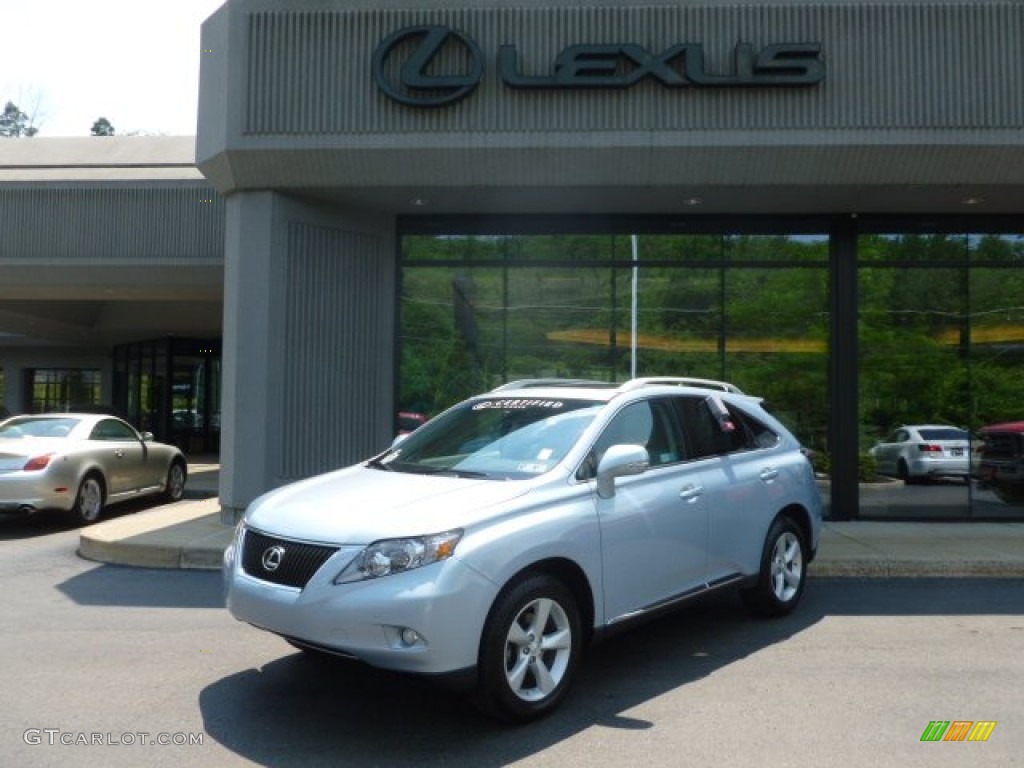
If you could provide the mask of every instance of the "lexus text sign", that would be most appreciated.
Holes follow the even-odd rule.
[[[678,43],[658,52],[636,43],[571,44],[555,55],[545,71],[526,73],[521,70],[517,48],[514,44],[501,45],[493,56],[498,78],[506,87],[520,89],[626,89],[649,77],[667,88],[680,88],[812,86],[822,82],[825,72],[820,43],[782,43],[758,47],[742,42],[735,44],[733,66],[730,72],[709,72],[705,65],[704,45],[700,43]],[[379,89],[395,101],[416,107],[435,107],[454,103],[471,94],[484,78],[486,54],[474,40],[458,30],[442,25],[424,25],[401,28],[388,36],[375,48],[372,72]]]

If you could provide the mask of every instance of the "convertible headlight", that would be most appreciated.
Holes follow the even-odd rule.
[[[461,529],[451,531],[419,537],[383,540],[371,544],[358,554],[334,580],[336,584],[381,577],[410,570],[450,558],[463,534]]]

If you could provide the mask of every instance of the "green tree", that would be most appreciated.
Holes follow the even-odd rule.
[[[0,117],[0,137],[9,138],[34,136],[38,132],[38,128],[34,124],[33,119],[12,102],[8,100]]]
[[[93,124],[91,130],[91,136],[115,136],[115,131],[114,127],[106,117],[99,117]]]

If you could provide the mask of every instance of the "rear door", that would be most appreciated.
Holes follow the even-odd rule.
[[[782,489],[775,483],[780,475],[779,454],[770,449],[779,441],[777,436],[750,416],[713,396],[703,398],[691,396],[676,398],[687,439],[687,449],[702,477],[708,522],[706,579],[709,586],[728,582],[742,575],[749,575],[757,571],[768,528],[781,503],[779,499]],[[729,413],[724,419],[708,406],[711,401]]]
[[[706,563],[707,514],[700,471],[685,461],[677,415],[669,397],[630,403],[619,412],[595,443],[592,462],[582,471],[591,472],[608,446],[619,444],[639,444],[647,449],[652,465],[641,475],[618,478],[614,496],[604,499],[595,494],[601,528],[603,574],[606,617],[610,622],[647,610],[703,588]]]

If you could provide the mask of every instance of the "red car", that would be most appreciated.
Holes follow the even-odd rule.
[[[425,414],[414,412],[398,412],[398,417],[399,435],[409,434],[423,424],[427,422],[428,418]]]
[[[977,433],[983,442],[978,469],[979,479],[983,486],[989,487],[1002,501],[1013,504],[1024,504],[1024,421],[1017,421],[985,426]]]

